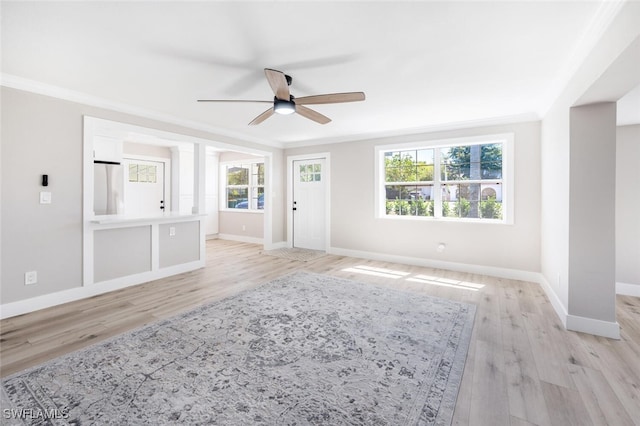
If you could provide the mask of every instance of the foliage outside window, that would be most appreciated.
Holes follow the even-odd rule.
[[[225,166],[226,183],[225,188],[225,195],[226,199],[225,204],[226,208],[231,209],[258,210],[264,209],[264,163],[238,163],[236,164],[230,164]]]
[[[306,165],[300,165],[299,169],[300,177],[300,182],[320,182],[322,174],[321,171],[321,164],[308,164]]]
[[[450,146],[437,146],[421,148],[386,150],[381,152],[384,159],[384,212],[386,216],[407,216],[470,219],[502,220],[504,215],[503,200],[503,156],[504,142],[489,142]]]
[[[149,165],[134,163],[129,164],[129,182],[148,183],[156,183],[157,179],[157,167],[154,165]]]

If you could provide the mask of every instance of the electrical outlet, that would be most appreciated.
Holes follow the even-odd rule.
[[[169,227],[169,236],[175,236],[176,234],[176,228],[174,227]]]
[[[29,271],[25,273],[24,280],[25,285],[32,285],[37,283],[37,271]]]
[[[242,225],[242,231],[246,231],[246,225]]]

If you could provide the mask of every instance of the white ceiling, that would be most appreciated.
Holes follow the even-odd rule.
[[[640,124],[640,84],[617,101],[617,124],[621,126],[624,125]]]
[[[47,2],[2,2],[2,72],[4,81],[32,81],[86,95],[146,115],[207,129],[244,139],[280,145],[348,140],[370,135],[389,135],[480,123],[539,118],[544,114],[607,23],[610,2],[582,1],[560,2],[310,2],[306,1],[216,2]],[[312,107],[334,120],[323,126],[298,116],[274,116],[259,126],[246,124],[265,109],[265,104],[197,104],[199,98],[252,99],[271,100],[273,95],[262,73],[265,67],[280,69],[293,77],[291,92],[296,96],[363,90],[368,98],[363,102],[338,105],[318,105]]]

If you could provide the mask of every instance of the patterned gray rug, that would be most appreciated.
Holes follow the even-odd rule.
[[[321,275],[298,272],[227,299],[210,304],[173,318],[152,324],[11,376],[2,381],[4,398],[3,418],[21,416],[26,424],[124,424],[314,425],[450,425],[463,371],[475,313],[475,306]]]

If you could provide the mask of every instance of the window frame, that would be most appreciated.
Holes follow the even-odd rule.
[[[436,221],[460,223],[514,224],[514,133],[502,133],[458,138],[423,140],[413,142],[379,145],[375,146],[375,186],[374,190],[375,218],[394,220],[413,220]],[[473,183],[477,180],[457,181],[445,181],[441,179],[440,148],[445,148],[462,146],[494,144],[495,143],[502,143],[502,219],[451,217],[445,217],[441,215],[442,199],[441,187],[448,184]],[[389,184],[386,180],[385,169],[385,153],[393,151],[413,150],[434,149],[434,155],[432,198],[434,202],[434,216],[400,215],[390,215],[386,213],[386,193],[385,186]],[[496,179],[485,179],[486,183],[494,182]]]
[[[219,210],[229,212],[254,213],[264,213],[265,206],[263,200],[263,209],[257,208],[258,202],[256,200],[256,208],[251,208],[251,201],[254,197],[258,201],[259,193],[259,189],[262,188],[263,198],[266,190],[266,162],[264,158],[258,159],[248,159],[224,162],[220,162],[220,191],[221,193],[219,205]],[[247,200],[249,201],[248,208],[232,208],[228,207],[228,188],[247,188]],[[241,167],[243,166],[249,166],[249,183],[246,185],[228,185],[227,179],[229,167]],[[253,166],[262,163],[264,172],[263,181],[262,185],[252,182],[252,177],[251,170]]]

